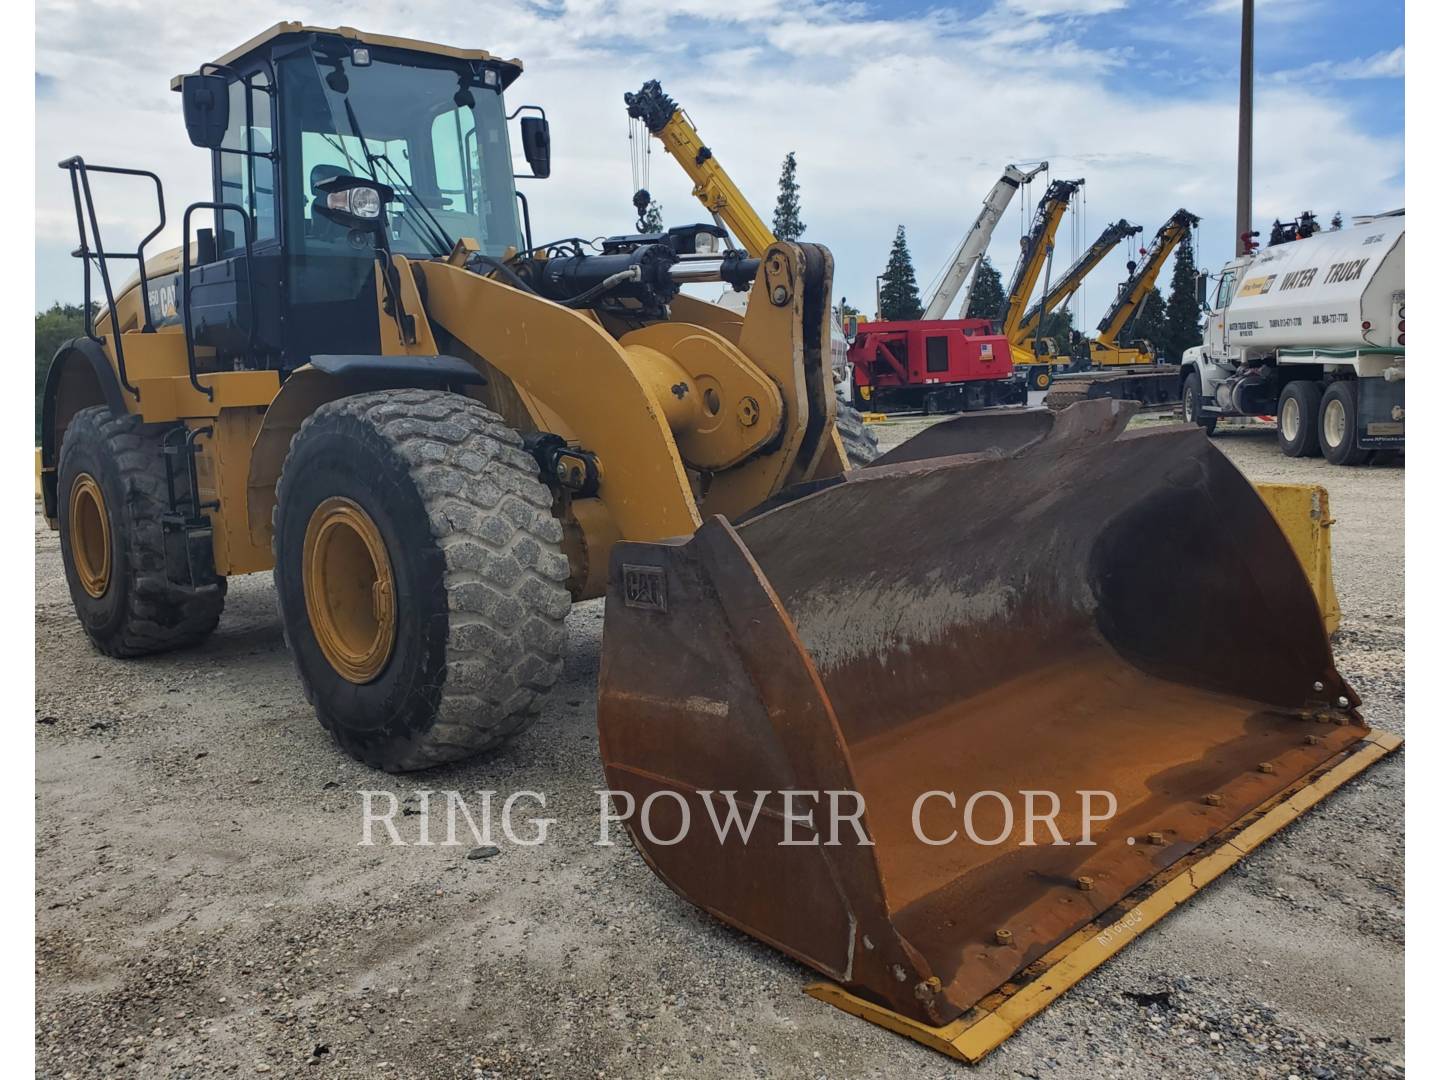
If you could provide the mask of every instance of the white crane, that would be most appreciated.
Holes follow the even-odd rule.
[[[983,202],[980,212],[943,276],[923,315],[926,320],[942,319],[956,299],[964,282],[987,249],[994,230],[1014,194],[1022,184],[1028,184],[1039,172],[1048,170],[1048,162],[1044,162],[1027,171],[1012,164],[1008,165]],[[968,294],[959,311],[959,318],[965,318],[969,307]]]

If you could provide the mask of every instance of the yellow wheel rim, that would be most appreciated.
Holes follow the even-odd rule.
[[[109,587],[112,561],[110,527],[104,497],[98,482],[89,473],[80,473],[71,487],[69,501],[69,546],[76,574],[82,587],[89,596],[97,599],[105,595]]]
[[[351,683],[362,684],[375,680],[389,660],[397,633],[393,575],[386,547],[375,523],[357,503],[341,496],[324,500],[312,514],[304,536],[302,574],[307,612],[312,632],[324,656],[336,672]]]
[[[1039,389],[1044,389],[1050,385],[1051,380],[1049,375],[1044,373],[1037,375],[1036,384]]]

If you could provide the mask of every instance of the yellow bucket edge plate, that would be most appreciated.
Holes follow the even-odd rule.
[[[1028,967],[1019,981],[1006,984],[965,1015],[942,1027],[929,1026],[856,996],[825,980],[807,985],[806,993],[856,1016],[914,1040],[970,1065],[979,1061],[1060,996],[1152,926],[1339,787],[1399,747],[1402,737],[1378,729],[1199,847],[1056,946]]]

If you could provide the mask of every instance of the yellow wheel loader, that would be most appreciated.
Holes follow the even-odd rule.
[[[212,197],[184,209],[178,250],[146,255],[166,216],[154,173],[67,159],[94,326],[58,351],[44,393],[41,488],[80,622],[98,650],[122,658],[190,645],[216,628],[229,576],[272,569],[285,633],[318,718],[347,752],[380,769],[414,769],[492,748],[527,727],[559,673],[570,602],[607,596],[598,717],[607,777],[643,856],[678,893],[827,975],[829,1000],[962,1056],[983,1051],[1134,933],[1134,911],[1155,913],[1393,744],[1370,732],[1331,657],[1320,611],[1284,535],[1246,480],[1191,426],[1125,433],[1126,404],[956,417],[859,471],[848,468],[827,361],[831,259],[822,246],[777,242],[756,253],[720,252],[715,225],[653,235],[536,242],[511,163],[510,120],[517,125],[530,178],[550,173],[549,125],[538,108],[503,103],[521,65],[489,52],[285,22],[175,82],[191,141],[212,154]],[[155,189],[158,225],[134,250],[104,246],[95,191],[122,184]],[[750,292],[743,315],[686,297],[683,283],[721,281]],[[750,816],[749,839],[700,827],[717,792]],[[1038,800],[1041,844],[1006,825]],[[846,808],[831,830],[807,798]]]

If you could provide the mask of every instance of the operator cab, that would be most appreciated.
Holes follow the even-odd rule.
[[[212,151],[213,201],[190,208],[211,210],[214,225],[197,233],[196,264],[176,295],[187,299],[195,343],[215,350],[218,367],[234,354],[288,372],[317,352],[380,353],[377,269],[377,252],[424,259],[447,257],[461,238],[473,240],[481,253],[497,258],[527,246],[510,143],[503,91],[520,73],[520,64],[479,50],[460,50],[401,39],[282,23],[223,58],[171,83],[182,95],[191,141]],[[530,177],[549,175],[549,134],[543,113],[520,120]]]

